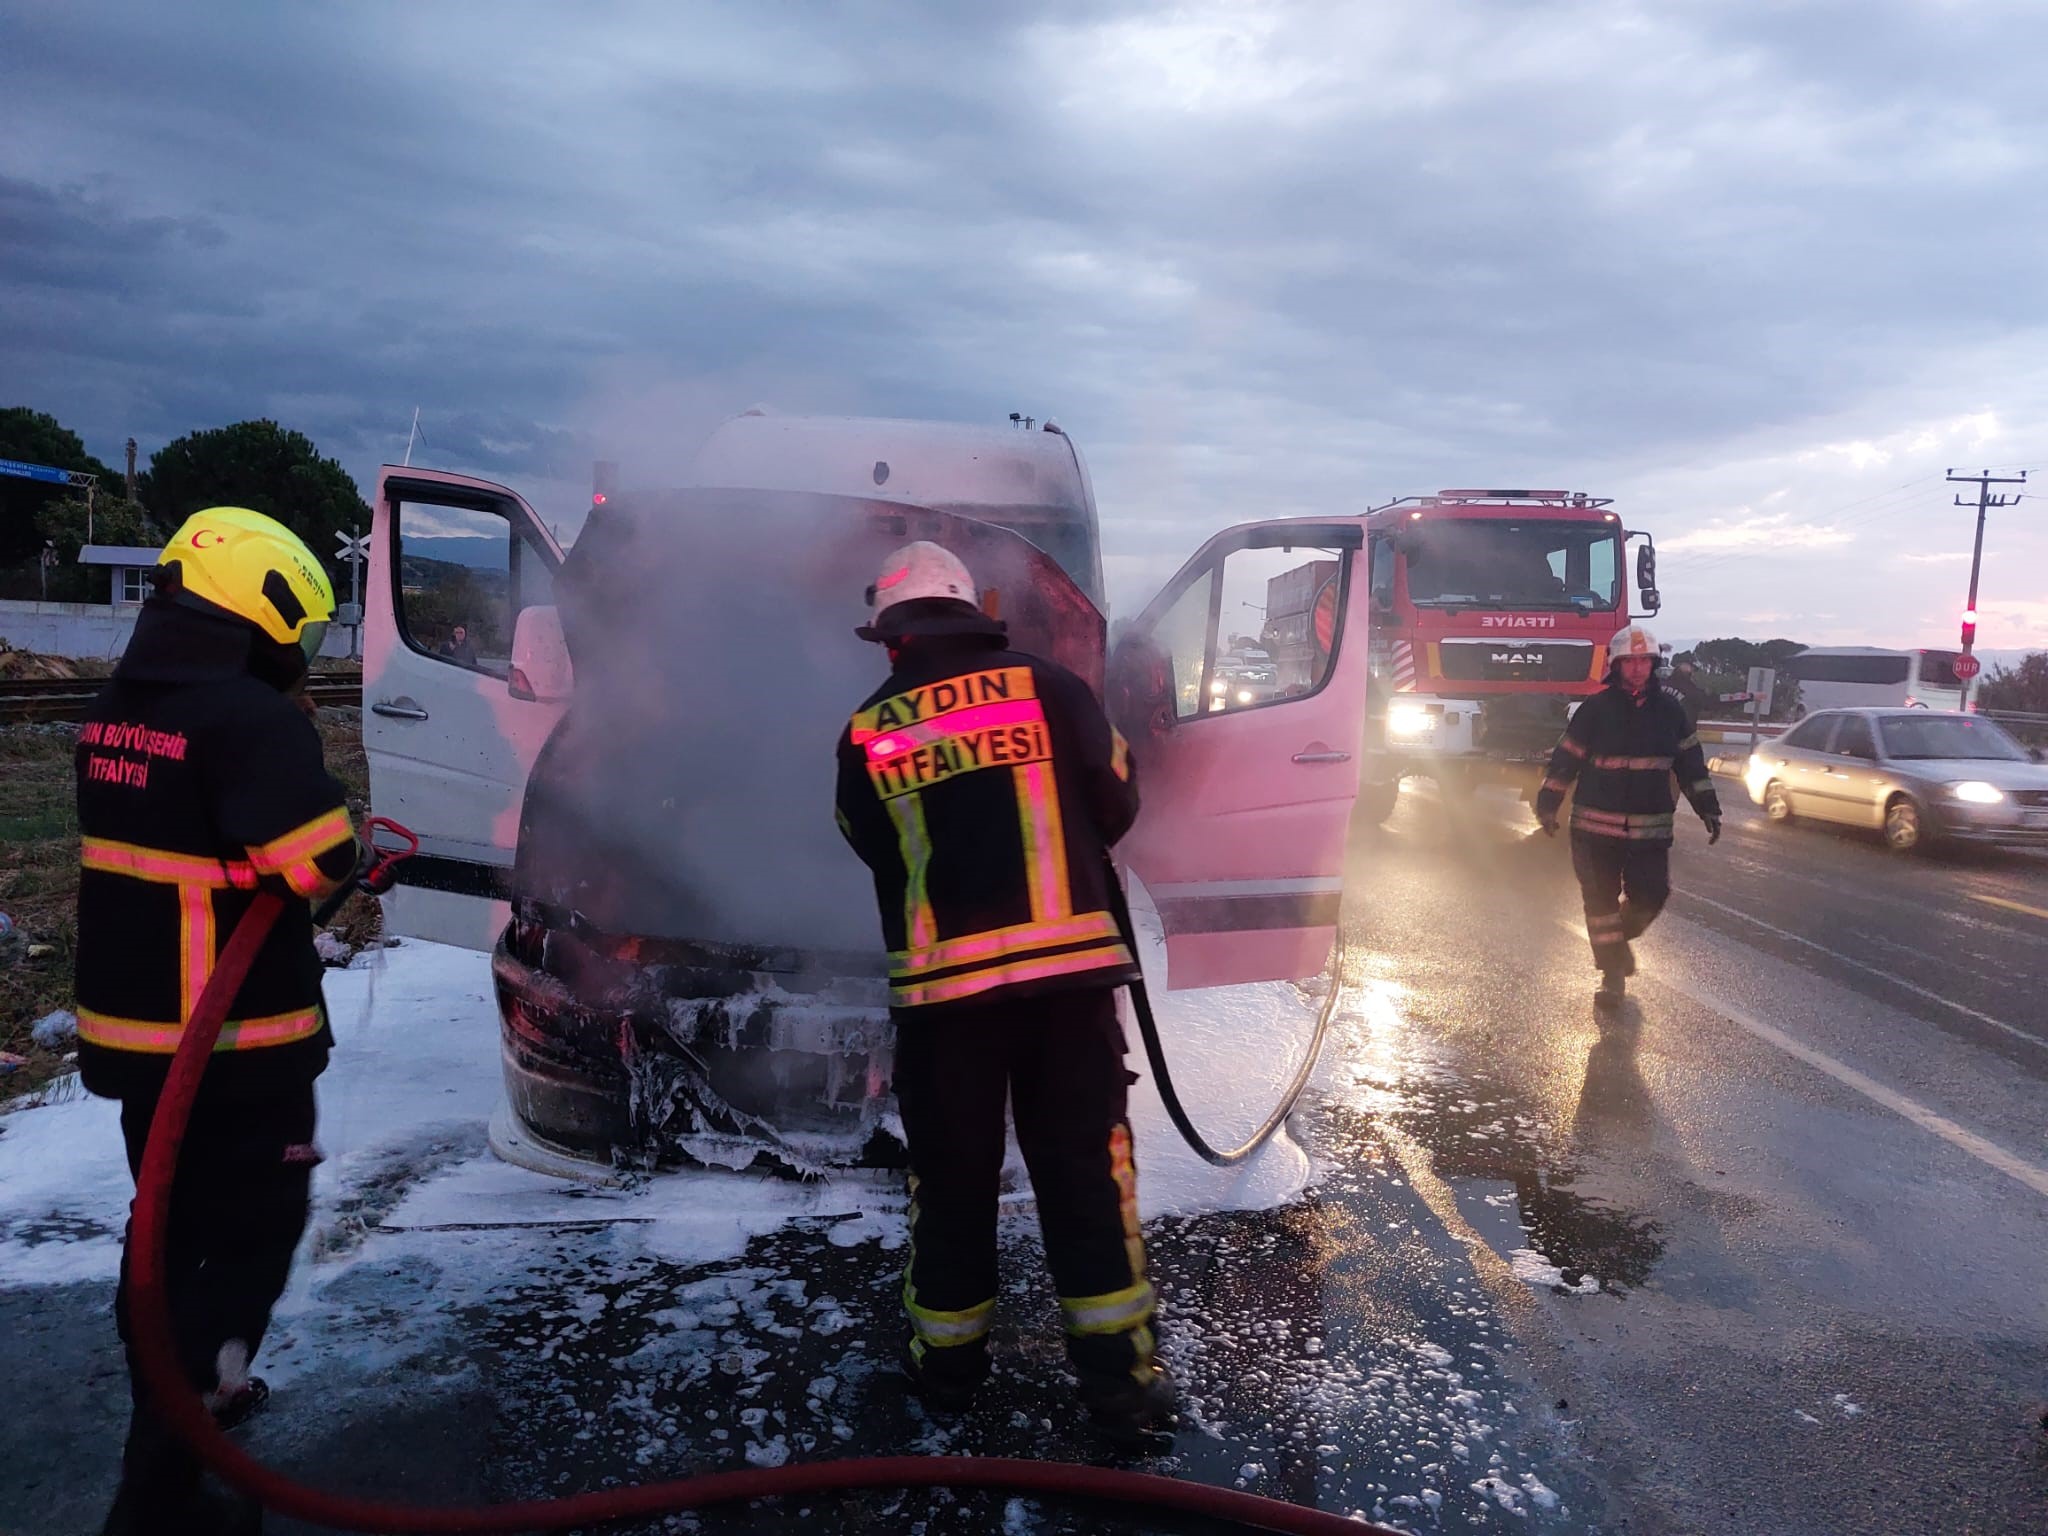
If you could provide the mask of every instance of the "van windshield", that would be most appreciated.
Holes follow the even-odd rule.
[[[938,504],[935,508],[1015,531],[1053,558],[1099,609],[1104,601],[1097,577],[1097,531],[1088,515],[1066,505],[1027,504],[1005,505],[967,504]]]

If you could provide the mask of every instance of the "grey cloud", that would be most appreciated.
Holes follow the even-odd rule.
[[[2038,51],[2048,27],[2024,5],[1469,3],[1432,6],[924,8],[372,7],[246,14],[53,6],[21,18],[0,82],[25,133],[0,147],[0,350],[16,393],[71,420],[98,449],[282,408],[360,478],[401,449],[412,406],[451,466],[577,482],[595,453],[675,457],[672,423],[746,405],[772,380],[777,404],[994,419],[1015,408],[1061,418],[1096,464],[1114,554],[1157,563],[1237,515],[1327,510],[1454,480],[1631,473],[1809,423],[1813,430],[1922,376],[1943,378],[2041,313],[2036,184],[2047,110],[2034,92],[1975,89],[1983,59]]]

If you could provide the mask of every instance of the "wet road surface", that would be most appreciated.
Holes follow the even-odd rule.
[[[1604,1472],[1609,1515],[1626,1530],[1871,1531],[1914,1527],[1993,1532],[2048,1530],[2048,1471],[2032,1416],[2048,1385],[2048,962],[2048,864],[2038,856],[1976,851],[1903,860],[1872,839],[1824,828],[1770,826],[1729,786],[1729,828],[1713,849],[1696,823],[1681,827],[1671,908],[1639,949],[1643,970],[1619,1024],[1602,1027],[1566,859],[1505,801],[1453,823],[1418,795],[1359,854],[1349,892],[1360,942],[1418,1047],[1389,1040],[1389,1075],[1433,1049],[1465,1100],[1415,1095],[1390,1117],[1425,1149],[1460,1211],[1489,1180],[1511,1187],[1530,1242],[1572,1284],[1600,1280],[1600,1295],[1547,1294],[1542,1327],[1523,1336],[1546,1379],[1577,1401],[1587,1457]]]
[[[2034,1419],[2048,1380],[2048,859],[1982,852],[1907,861],[1846,832],[1766,825],[1729,783],[1730,827],[1716,849],[1688,824],[1674,860],[1677,897],[1641,949],[1643,973],[1619,1016],[1599,1018],[1564,847],[1530,835],[1526,812],[1482,795],[1453,819],[1424,791],[1354,848],[1348,891],[1347,1000],[1317,1091],[1292,1128],[1317,1168],[1310,1194],[1279,1211],[1163,1220],[1147,1231],[1168,1307],[1163,1333],[1193,1420],[1157,1469],[1427,1530],[1816,1533],[2048,1531],[2048,1463]],[[280,1383],[270,1411],[244,1431],[253,1450],[322,1484],[441,1502],[525,1496],[790,1459],[915,1451],[1106,1459],[1075,1424],[1028,1210],[1008,1219],[1001,1378],[970,1419],[935,1422],[893,1380],[900,1236],[891,1215],[795,1224],[714,1265],[663,1262],[618,1224],[410,1234],[370,1227],[266,1349]],[[91,1529],[104,1506],[124,1391],[100,1285],[0,1292],[0,1324],[37,1413],[0,1419],[0,1531],[34,1536]],[[918,1494],[707,1514],[648,1529],[855,1532],[1182,1530],[1097,1509]]]

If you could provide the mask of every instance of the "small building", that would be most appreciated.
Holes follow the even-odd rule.
[[[112,606],[140,605],[152,592],[151,575],[157,565],[162,550],[157,547],[135,546],[108,546],[89,544],[81,548],[77,563],[85,566],[107,568],[110,573],[109,601]]]

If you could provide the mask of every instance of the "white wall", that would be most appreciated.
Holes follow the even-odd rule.
[[[66,657],[112,659],[123,650],[132,631],[138,609],[132,606],[113,607],[101,604],[0,600],[0,638],[13,648]]]
[[[114,659],[125,649],[139,611],[139,606],[0,600],[0,638],[13,648],[64,657]],[[329,635],[322,651],[323,657],[346,658],[349,653],[349,631],[335,628]]]

